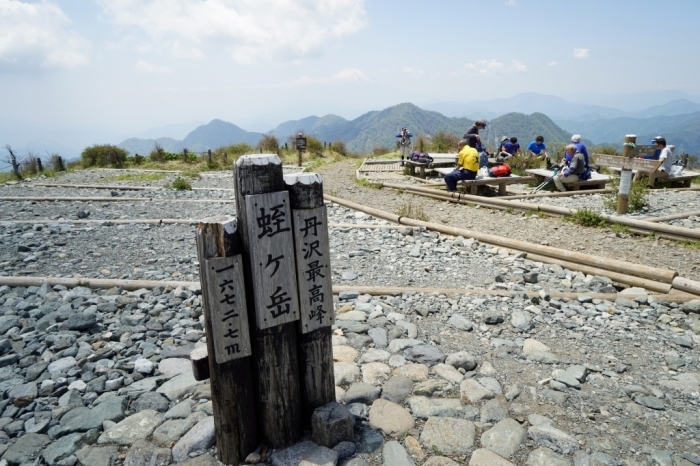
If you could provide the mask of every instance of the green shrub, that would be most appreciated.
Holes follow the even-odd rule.
[[[186,180],[185,179],[178,176],[170,185],[165,187],[170,187],[177,190],[192,190],[192,187],[190,183]]]
[[[457,152],[460,138],[453,134],[442,131],[439,131],[432,139],[432,143],[429,149],[433,152],[440,153],[444,153]]]
[[[138,154],[136,154],[133,159],[135,165],[141,165],[145,159],[146,158]]]
[[[149,157],[152,161],[157,162],[164,162],[166,159],[166,154],[167,154],[163,147],[161,146],[156,142],[153,150],[150,152]]]
[[[377,156],[385,155],[386,154],[390,153],[390,151],[387,147],[383,146],[377,146],[379,147],[374,147],[372,151],[372,155]]]
[[[306,136],[307,140],[306,146],[306,150],[309,154],[317,156],[323,156],[324,150],[323,143],[318,139],[314,137],[310,136]]]
[[[648,198],[649,190],[647,177],[642,177],[640,180],[632,182],[628,199],[628,211],[634,212],[640,210],[648,205]],[[610,193],[605,195],[603,202],[604,207],[615,212],[617,209],[620,178],[614,178],[607,184],[613,191]]]
[[[81,155],[83,166],[88,167],[100,167],[111,166],[117,168],[122,168],[126,161],[128,155],[127,151],[114,145],[105,144],[103,145],[94,145],[84,149]]]
[[[534,157],[527,155],[508,158],[507,162],[511,169],[512,173],[520,176],[527,175],[526,170],[531,169],[540,168],[544,162]]]
[[[277,153],[278,148],[279,144],[278,138],[272,134],[272,131],[267,133],[263,134],[263,138],[259,141],[258,146],[263,152],[268,153]]]
[[[338,139],[331,144],[333,150],[338,153],[344,156],[348,154],[346,143],[342,139]]]
[[[573,213],[570,218],[572,222],[576,223],[583,226],[592,227],[602,227],[607,223],[604,217],[599,213],[589,209],[581,209]]]
[[[429,217],[427,213],[419,206],[415,206],[411,203],[403,204],[399,207],[395,213],[400,217],[405,217],[427,222],[429,221]]]

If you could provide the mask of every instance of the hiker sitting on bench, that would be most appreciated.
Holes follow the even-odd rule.
[[[458,145],[459,153],[456,169],[450,173],[444,176],[445,183],[449,192],[455,192],[458,182],[462,180],[471,180],[475,179],[479,168],[479,155],[476,148],[477,140],[475,135],[467,135],[467,139],[461,140]]]
[[[527,151],[529,155],[537,158],[541,160],[546,160],[546,169],[550,170],[554,168],[554,166],[552,163],[546,150],[546,146],[544,143],[544,136],[538,135],[527,147]]]
[[[509,139],[504,137],[504,138],[501,142],[501,148],[500,146],[498,157],[503,157],[501,158],[507,159],[514,156],[519,155],[521,151],[521,147],[517,140],[516,136]]]
[[[651,141],[657,145],[657,151],[659,151],[659,155],[658,160],[662,161],[660,166],[658,168],[656,178],[667,178],[671,172],[674,157],[671,148],[667,146],[665,138],[658,136]],[[638,170],[635,175],[634,180],[636,181],[649,174]]]
[[[573,144],[566,145],[565,160],[565,165],[559,173],[554,178],[554,182],[559,191],[565,192],[566,190],[565,183],[569,183],[579,181],[581,175],[586,171],[585,160],[584,156],[581,152],[577,151],[577,147]]]

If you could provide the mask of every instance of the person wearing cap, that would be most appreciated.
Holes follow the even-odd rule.
[[[576,145],[572,143],[566,146],[565,153],[565,165],[559,173],[554,178],[554,182],[559,191],[565,192],[566,190],[565,183],[579,181],[580,177],[586,170],[585,161],[583,153],[579,151]]]
[[[662,178],[670,176],[671,170],[673,165],[674,159],[673,153],[670,146],[669,148],[664,137],[657,137],[652,141],[657,145],[657,149],[659,152],[658,160],[662,161],[657,171],[659,174],[656,178]],[[645,173],[638,171],[635,175],[635,180],[640,179]]]
[[[585,146],[581,141],[582,137],[578,134],[574,134],[571,138],[571,142],[576,146],[577,152],[579,152],[583,155],[585,163],[585,168],[587,169],[589,165],[589,155]]]
[[[653,154],[640,157],[640,158],[650,160],[658,160],[661,153],[661,150],[657,148],[654,152]],[[658,136],[650,141],[652,145],[656,145],[656,140],[659,139],[664,139],[660,136]]]
[[[460,141],[458,145],[459,149],[459,154],[456,169],[444,177],[448,192],[455,192],[458,182],[462,180],[468,180],[475,179],[479,168],[479,155],[476,148],[477,143],[477,139],[475,135],[467,135],[468,137]]]
[[[546,146],[544,143],[544,137],[539,135],[528,145],[526,149],[529,155],[534,156],[541,160],[546,160],[548,170],[552,168],[551,160],[550,160],[546,150]]]
[[[469,135],[475,135],[477,139],[476,149],[479,154],[479,161],[480,167],[488,167],[488,158],[490,154],[481,141],[479,134],[479,129],[486,129],[487,122],[482,119],[477,119],[474,123],[467,131],[464,135],[462,139],[468,140]]]

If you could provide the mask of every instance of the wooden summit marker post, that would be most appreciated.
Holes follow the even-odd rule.
[[[299,303],[301,315],[299,325],[299,359],[301,379],[301,398],[303,406],[303,420],[309,425],[314,409],[335,400],[335,391],[331,328],[335,319],[333,301],[327,216],[323,198],[323,185],[319,174],[298,174],[284,175],[284,181],[289,195],[292,208]]]
[[[256,386],[255,396],[262,441],[275,449],[291,445],[302,436],[302,426],[297,339],[299,312],[294,254],[294,243],[289,195],[285,190],[281,161],[274,153],[241,157],[236,161],[234,171],[236,206],[244,244],[243,262],[245,267],[248,314],[251,324],[251,340],[253,352],[253,369]]]
[[[617,214],[624,214],[628,212],[629,197],[632,181],[632,171],[629,164],[625,163],[621,169],[618,197]],[[626,162],[633,158],[636,154],[636,135],[626,135],[623,147],[623,157]]]
[[[307,138],[300,132],[297,136],[295,140],[295,144],[298,151],[298,166],[301,167],[302,165],[302,154],[303,152],[306,148],[307,142]]]
[[[239,464],[258,446],[257,421],[255,410],[250,338],[241,253],[244,247],[234,218],[225,216],[203,219],[196,228],[196,237],[202,292],[209,370],[201,369],[199,376],[210,378],[218,457],[225,464]]]

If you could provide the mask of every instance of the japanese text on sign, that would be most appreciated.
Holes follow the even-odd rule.
[[[325,207],[319,207],[314,209],[294,210],[294,224],[297,261],[298,288],[300,297],[301,325],[302,333],[307,333],[319,328],[332,325],[334,320],[332,293],[332,288],[326,212]]]
[[[294,259],[294,251],[291,214],[287,192],[276,192],[245,197],[246,207],[251,216],[247,228],[250,241],[249,250],[254,283],[256,322],[258,328],[263,329],[293,321],[299,318]]]
[[[232,360],[251,355],[251,347],[250,343],[242,262],[241,255],[229,257],[206,260],[206,278],[209,313],[216,356],[216,362],[220,364]]]

